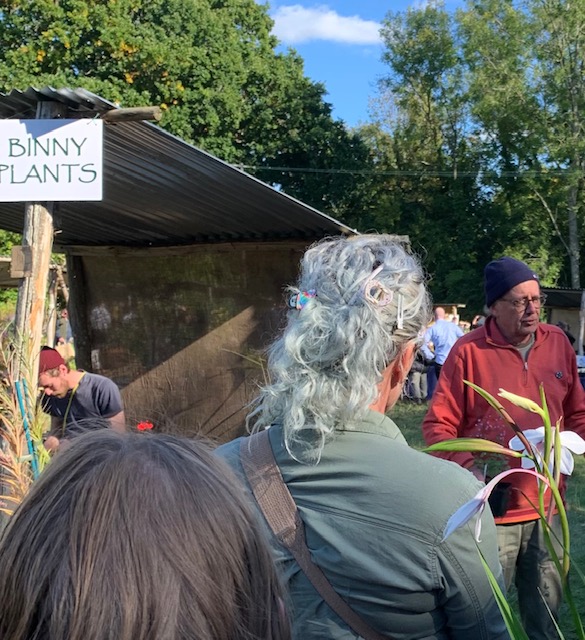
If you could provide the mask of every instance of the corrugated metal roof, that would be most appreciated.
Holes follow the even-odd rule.
[[[553,288],[543,287],[542,290],[547,296],[547,300],[545,306],[546,309],[555,308],[580,309],[581,299],[583,293],[583,289],[563,288]]]
[[[56,245],[74,245],[165,246],[199,243],[297,238],[314,239],[328,234],[353,233],[353,229],[307,205],[280,192],[255,178],[148,122],[141,121],[114,124],[106,123],[104,127],[104,199],[100,202],[59,202],[55,211]],[[88,116],[115,108],[113,104],[83,89],[55,89],[48,87],[0,94],[0,118],[35,118],[38,101],[54,101],[66,104],[71,111],[71,117]],[[24,221],[24,203],[0,203],[0,228],[22,233]]]

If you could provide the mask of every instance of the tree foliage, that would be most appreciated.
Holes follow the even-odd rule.
[[[440,2],[386,16],[382,32],[389,73],[382,83],[379,101],[381,112],[376,121],[382,143],[387,190],[394,195],[380,202],[376,217],[390,221],[394,231],[408,233],[426,254],[435,297],[447,301],[467,301],[478,311],[481,304],[481,271],[486,262],[505,253],[526,260],[542,274],[544,284],[580,286],[580,231],[584,220],[583,199],[585,83],[585,2],[560,0],[470,0],[465,8],[450,14]]]
[[[340,180],[317,181],[311,174],[295,174],[278,171],[274,167],[308,167],[319,170],[345,163],[351,167],[368,161],[368,149],[339,122],[332,119],[330,106],[324,100],[325,88],[304,76],[303,62],[295,52],[277,53],[277,40],[271,34],[272,22],[265,7],[252,0],[58,0],[0,0],[0,91],[31,86],[83,87],[123,106],[160,105],[165,110],[161,126],[229,162],[239,164],[254,172],[256,167],[272,167],[257,175],[282,187],[286,192],[332,212],[342,212],[364,193],[358,185],[338,184]]]

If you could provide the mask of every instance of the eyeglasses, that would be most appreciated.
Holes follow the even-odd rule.
[[[519,299],[512,299],[502,298],[501,300],[505,301],[509,303],[514,307],[516,311],[520,312],[520,311],[524,312],[531,303],[536,307],[540,308],[542,306],[546,303],[547,296],[544,294],[538,295],[540,296],[527,297]]]

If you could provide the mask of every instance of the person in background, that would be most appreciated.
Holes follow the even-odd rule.
[[[458,325],[465,334],[471,330],[471,323],[467,321],[459,320]]]
[[[67,309],[63,309],[60,313],[57,323],[56,336],[56,342],[59,338],[63,338],[64,342],[69,342],[73,340],[73,336]]]
[[[556,326],[557,326],[564,332],[570,343],[573,346],[576,341],[576,340],[574,336],[571,332],[569,324],[563,321],[559,321]]]
[[[473,330],[480,327],[484,325],[486,319],[484,315],[475,315],[471,324],[471,330]]]
[[[413,363],[408,377],[409,383],[409,388],[411,395],[411,399],[418,404],[421,404],[427,400],[428,390],[427,377],[428,363],[421,350],[417,349]]]
[[[429,444],[460,437],[489,439],[507,447],[514,432],[495,410],[464,381],[470,381],[497,397],[500,388],[540,403],[540,385],[543,384],[553,426],[560,417],[562,429],[573,430],[585,438],[585,394],[578,378],[575,354],[561,329],[540,322],[540,312],[545,299],[540,290],[539,278],[527,264],[510,257],[503,257],[488,264],[485,269],[485,300],[490,313],[484,325],[457,341],[447,359],[433,399],[423,423],[424,439]],[[509,478],[510,485],[496,518],[500,558],[508,587],[515,581],[522,620],[530,640],[549,640],[558,636],[548,609],[556,616],[561,602],[562,591],[560,577],[545,545],[540,518],[533,505],[538,504],[537,481],[525,474],[515,474]],[[454,452],[440,455],[460,464],[480,479],[485,479],[483,464],[469,452]],[[511,418],[524,430],[542,427],[542,418],[505,402]],[[559,518],[555,515],[552,521],[553,531],[560,537]],[[512,466],[520,466],[520,460],[507,458]],[[556,543],[557,554],[563,552]]]
[[[437,380],[439,380],[442,367],[452,347],[458,339],[464,335],[463,330],[455,323],[445,318],[445,310],[441,307],[436,307],[434,314],[434,322],[426,331],[422,348],[423,353],[427,360],[432,361],[434,366]],[[433,346],[433,351],[428,347],[431,342]]]
[[[445,525],[452,514],[479,491],[481,484],[464,470],[409,447],[396,424],[387,415],[399,398],[430,315],[430,303],[420,263],[389,235],[363,235],[352,238],[331,238],[315,244],[303,256],[298,284],[290,289],[290,312],[284,333],[270,347],[268,369],[271,383],[263,388],[248,421],[257,431],[267,429],[268,445],[304,525],[306,545],[311,558],[352,611],[378,633],[395,639],[504,640],[508,635],[479,555],[472,531],[477,521],[444,540]],[[290,591],[293,637],[297,640],[354,640],[358,634],[318,594],[288,548],[272,537],[274,557]],[[480,548],[496,579],[501,579],[492,514],[483,513]],[[227,460],[250,492],[240,453],[258,442],[260,434],[218,447],[217,454]]]
[[[72,341],[66,342],[63,337],[58,337],[55,347],[56,351],[60,354],[67,365],[70,366],[70,363],[74,362],[75,358],[75,351],[74,346]]]
[[[168,435],[120,434],[107,429],[84,434],[55,456],[11,519],[0,540],[0,637],[6,640],[290,640],[290,627],[284,609],[284,595],[265,539],[246,500],[230,470],[201,443]]]
[[[121,432],[125,431],[125,420],[121,395],[117,385],[107,377],[78,370],[70,369],[58,351],[49,347],[43,347],[39,356],[39,367],[38,384],[42,391],[41,401],[43,410],[51,416],[51,427],[44,443],[48,451],[54,451],[59,447],[62,440],[68,440],[84,429],[83,421],[99,418],[107,419],[105,423],[113,429]],[[102,428],[105,421],[93,421],[97,428]]]
[[[434,360],[428,360],[425,358],[427,365],[427,400],[431,400],[435,390],[437,382],[437,377],[435,368],[433,364]]]

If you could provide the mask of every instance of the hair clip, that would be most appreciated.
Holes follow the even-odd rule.
[[[289,308],[300,310],[304,308],[309,300],[316,297],[316,290],[312,289],[305,292],[301,291],[297,293],[290,296],[288,303]]]
[[[383,265],[379,265],[367,279],[363,286],[363,290],[364,298],[370,302],[379,306],[385,306],[391,303],[393,299],[393,292],[386,289],[386,287],[379,281],[374,278],[383,270]]]
[[[400,330],[404,328],[404,297],[402,293],[398,292],[397,299],[397,312],[396,327]]]

